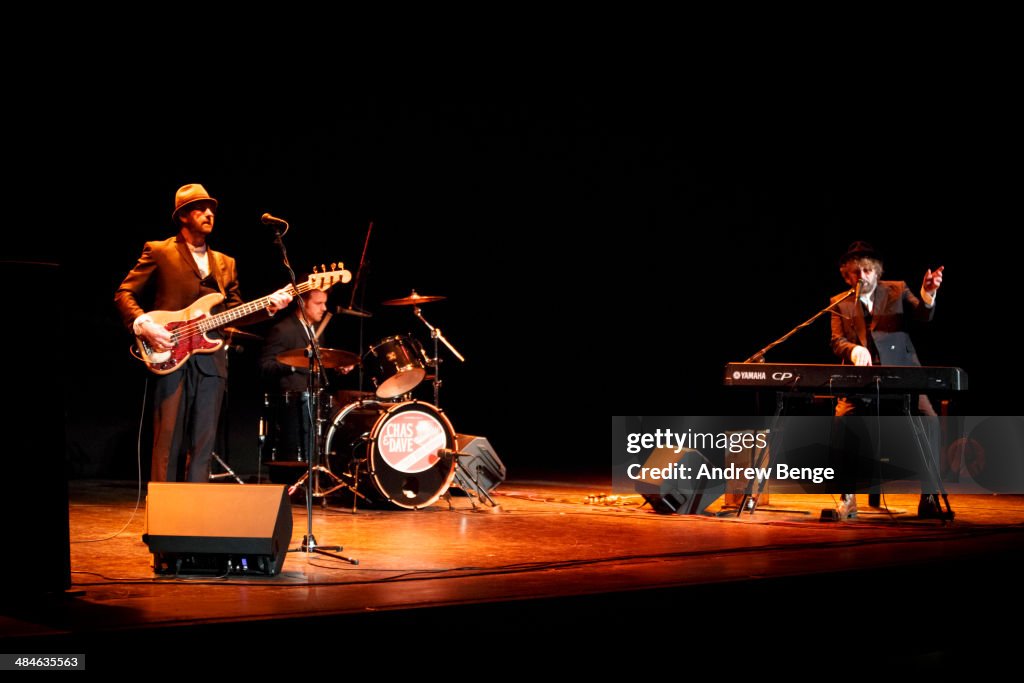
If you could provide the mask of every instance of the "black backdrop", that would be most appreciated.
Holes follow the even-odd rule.
[[[41,196],[11,206],[22,226],[9,243],[10,257],[61,261],[66,279],[61,300],[43,304],[61,310],[62,340],[47,342],[41,361],[59,366],[72,476],[132,476],[138,416],[145,374],[126,353],[130,341],[114,313],[111,295],[147,240],[170,236],[173,193],[180,184],[199,181],[221,202],[212,245],[238,258],[244,297],[260,297],[287,282],[270,230],[257,219],[266,211],[292,222],[285,242],[300,278],[315,263],[343,260],[354,272],[369,222],[374,223],[362,304],[375,314],[363,330],[366,343],[399,333],[428,334],[407,308],[382,308],[380,301],[416,291],[449,297],[422,310],[468,358],[462,365],[444,352],[441,402],[457,431],[488,436],[511,472],[607,468],[607,415],[749,413],[753,398],[720,388],[722,364],[746,357],[817,310],[842,288],[835,261],[852,239],[871,240],[886,256],[886,278],[905,279],[916,289],[926,267],[947,266],[936,322],[916,338],[925,364],[964,366],[973,388],[959,409],[974,413],[1021,413],[1015,378],[1019,237],[1014,176],[1002,160],[1011,154],[998,124],[982,126],[982,113],[938,113],[908,100],[883,111],[867,107],[797,113],[760,107],[716,109],[705,100],[638,101],[609,97],[401,98],[169,111],[126,106],[29,135],[23,172],[44,179]],[[258,344],[232,356],[230,455],[243,471],[253,468],[260,393],[255,373]],[[769,361],[829,362],[827,317],[774,351]],[[357,319],[338,316],[329,326],[327,345],[352,350],[358,347]],[[348,305],[350,285],[332,290],[330,305]],[[425,384],[417,396],[431,400]]]

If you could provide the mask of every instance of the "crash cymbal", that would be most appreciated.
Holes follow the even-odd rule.
[[[263,337],[249,332],[244,331],[234,327],[224,327],[224,333],[230,337],[237,337],[256,340],[263,340]]]
[[[351,366],[359,364],[360,360],[359,355],[339,349],[321,348],[320,352],[324,368],[334,368]],[[276,359],[283,364],[301,368],[308,368],[309,362],[306,348],[298,348],[278,353]]]
[[[396,299],[387,300],[382,302],[383,305],[393,306],[410,305],[418,305],[424,303],[439,301],[447,298],[445,296],[427,295],[420,295],[413,289],[410,296]]]
[[[338,314],[342,314],[349,315],[357,317],[367,318],[372,317],[371,313],[357,309],[339,306],[335,309]]]

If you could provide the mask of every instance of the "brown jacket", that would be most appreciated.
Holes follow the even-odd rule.
[[[121,284],[115,294],[114,301],[126,326],[131,330],[134,320],[145,312],[154,310],[175,311],[187,308],[200,297],[218,291],[225,296],[225,301],[212,310],[212,314],[243,304],[239,291],[235,259],[209,248],[210,275],[204,280],[183,236],[179,234],[166,240],[146,242],[138,262]],[[194,354],[192,358],[204,374],[226,376],[225,352],[223,348],[212,354]],[[208,335],[214,339],[218,333],[214,331]]]

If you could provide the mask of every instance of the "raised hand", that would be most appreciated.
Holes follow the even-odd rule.
[[[941,285],[944,266],[941,266],[933,271],[929,269],[926,271],[923,282],[922,287],[928,294],[933,294]]]

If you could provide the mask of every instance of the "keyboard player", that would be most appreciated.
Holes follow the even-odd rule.
[[[842,364],[868,365],[921,366],[908,329],[911,321],[927,322],[933,318],[938,290],[942,283],[943,267],[926,271],[918,296],[902,281],[882,281],[883,263],[880,254],[868,242],[858,241],[851,244],[838,263],[843,280],[857,292],[833,308],[831,320],[831,348]],[[899,414],[893,408],[875,404],[875,399],[867,395],[850,399],[839,398],[834,412],[838,416],[846,415]],[[943,515],[936,496],[922,494],[918,512],[921,517],[937,517]],[[856,517],[856,497],[852,494],[843,494],[839,510],[840,518]],[[936,413],[926,395],[920,394],[917,408],[921,415],[934,417]],[[833,303],[844,296],[845,292],[832,298]]]

